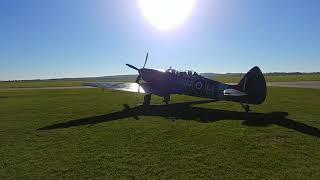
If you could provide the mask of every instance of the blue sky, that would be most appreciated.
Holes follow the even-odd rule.
[[[193,12],[189,19],[181,26],[173,31],[160,31],[151,26],[144,18],[135,0],[30,0],[26,1],[16,0],[1,0],[0,5],[0,80],[71,77],[99,76],[121,74],[132,74],[137,73],[123,64],[128,63],[141,67],[143,64],[145,53],[150,52],[148,67],[160,69],[166,69],[172,66],[178,69],[190,69],[200,72],[215,72],[219,73],[232,72],[245,72],[257,64],[264,72],[287,71],[298,71],[309,72],[320,71],[320,0],[198,0]]]

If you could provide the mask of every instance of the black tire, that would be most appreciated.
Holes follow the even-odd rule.
[[[145,106],[149,106],[151,101],[151,94],[146,95],[144,97],[144,101],[143,105]]]
[[[245,105],[244,108],[246,113],[249,113],[250,111],[250,106],[249,105]]]
[[[170,100],[170,95],[166,96],[164,96],[164,98],[163,102],[167,105],[169,104]]]

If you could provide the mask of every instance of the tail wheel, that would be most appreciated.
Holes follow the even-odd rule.
[[[162,101],[166,104],[169,104],[170,100],[170,95],[166,96],[164,96],[164,100]]]
[[[244,108],[246,113],[250,112],[251,110],[250,111],[250,106],[249,105],[245,105],[245,107]]]
[[[251,111],[250,106],[247,104],[245,104],[245,105],[241,103],[241,105],[245,112],[248,113]]]

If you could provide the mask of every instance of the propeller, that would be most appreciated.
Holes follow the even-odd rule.
[[[136,67],[132,65],[128,64],[126,64],[127,66],[138,71],[140,70]]]
[[[144,64],[143,68],[145,68],[146,63],[147,63],[148,58],[148,54],[150,53],[147,52]]]
[[[135,82],[138,83],[140,82],[138,81],[140,81],[142,76],[139,74]]]
[[[140,90],[140,84],[139,83],[142,77],[141,72],[140,74],[141,70],[142,69],[144,69],[147,63],[148,58],[149,54],[148,52],[147,52],[145,60],[143,67],[140,69],[130,64],[126,64],[127,66],[138,71],[139,74],[138,77],[137,77],[135,82],[139,84],[138,93]]]

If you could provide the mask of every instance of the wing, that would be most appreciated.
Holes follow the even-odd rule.
[[[145,83],[141,83],[139,87],[139,84],[137,83],[124,83],[106,82],[97,82],[93,83],[85,83],[82,85],[86,86],[95,87],[103,89],[108,89],[115,90],[132,92],[143,93],[154,93],[154,92],[149,84]]]

